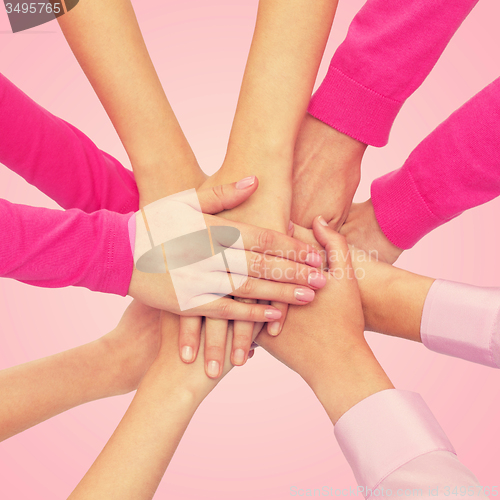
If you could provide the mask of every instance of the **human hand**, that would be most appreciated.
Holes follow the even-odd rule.
[[[352,201],[360,180],[360,170],[362,158],[367,145],[360,142],[340,132],[312,116],[307,114],[303,122],[296,142],[293,171],[293,191],[291,217],[293,222],[307,228],[311,228],[314,217],[322,214],[332,228],[338,231],[348,216]]]
[[[343,413],[362,399],[377,391],[393,387],[375,358],[364,338],[364,322],[360,294],[347,243],[343,237],[321,223],[319,216],[313,223],[314,236],[325,247],[329,269],[327,285],[311,304],[301,308],[291,307],[283,331],[279,337],[272,337],[262,331],[255,341],[292,369],[301,375],[314,391],[324,406],[333,422],[337,421]]]
[[[241,205],[218,215],[229,220],[250,222],[258,226],[283,231],[288,223],[288,211],[286,207],[290,203],[286,188],[278,191],[278,195],[274,194],[270,184],[258,191],[253,197]],[[220,373],[221,361],[224,351],[227,326],[227,322],[223,320],[207,319],[206,323],[207,333],[207,342],[204,354],[208,376],[216,378]],[[234,365],[242,365],[246,362],[250,348],[252,336],[255,329],[260,330],[263,324],[254,325],[252,321],[236,321],[234,325],[234,335],[233,350],[231,358]],[[201,323],[201,318],[182,318],[179,344],[181,357],[184,361],[189,362],[197,356],[199,334]],[[271,333],[278,335],[286,315],[286,305],[281,303],[270,303],[282,313],[280,320],[271,323]],[[226,173],[227,169],[223,167],[213,176],[206,181],[205,186],[212,186],[229,180]],[[314,290],[324,285],[324,277],[320,274],[313,272],[307,282]],[[257,302],[253,299],[245,298],[240,299],[235,298],[248,304]],[[263,278],[272,279],[272,273],[260,273]]]
[[[340,233],[345,236],[348,243],[369,253],[376,252],[378,260],[391,264],[397,260],[403,251],[392,243],[390,242],[381,229],[376,218],[371,198],[365,202],[358,204],[353,204],[346,221],[340,230]]]
[[[269,300],[279,299],[288,303],[301,304],[314,299],[314,293],[308,283],[312,269],[308,264],[319,265],[319,255],[308,246],[284,235],[272,231],[237,223],[229,224],[219,217],[203,214],[206,226],[211,227],[211,246],[218,245],[225,248],[229,247],[223,235],[220,241],[216,239],[221,231],[214,231],[215,228],[228,227],[237,229],[243,241],[241,248],[237,248],[240,244],[238,239],[236,247],[228,248],[226,252],[236,252],[242,259],[244,269],[237,269],[231,275],[236,289],[232,293],[239,297]],[[188,306],[181,309],[172,283],[171,270],[160,274],[156,269],[157,262],[153,259],[145,264],[154,268],[150,273],[144,273],[135,269],[128,294],[151,306],[186,315],[198,314],[216,318],[266,321],[280,318],[280,313],[276,309],[257,304],[245,306],[227,298],[216,298],[222,294],[229,293],[222,287],[227,280],[227,269],[225,265],[219,269],[215,263],[206,257],[200,247],[192,248],[188,246],[187,250],[192,254],[179,256],[195,263],[200,261],[205,272],[195,277],[189,274],[190,267],[186,265],[186,272],[181,266],[182,277],[186,276],[189,284],[196,278],[197,286],[202,285],[201,292],[194,297],[189,297]],[[200,190],[199,198],[202,212],[215,213],[234,207],[250,196],[258,186],[256,181],[253,185],[240,188],[235,184]],[[158,227],[163,228],[161,221],[165,215],[166,221],[173,214],[163,214],[160,206],[155,208]],[[282,283],[258,279],[267,273],[274,271]],[[136,238],[135,249],[136,261],[140,255],[143,243]],[[185,204],[181,208],[190,212],[201,214],[195,208]],[[284,254],[294,256],[295,261],[278,259]],[[298,288],[284,281],[297,281],[303,286]],[[142,217],[141,211],[135,217]],[[163,248],[162,244],[153,250]],[[179,215],[176,211],[174,221]],[[145,226],[144,235],[149,226]]]

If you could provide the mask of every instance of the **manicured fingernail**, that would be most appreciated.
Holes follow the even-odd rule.
[[[291,231],[294,227],[294,223],[293,225],[292,221],[289,222],[288,231]]]
[[[236,349],[233,356],[234,362],[237,365],[241,365],[244,363],[245,357],[245,353],[243,349]]]
[[[305,261],[307,264],[312,266],[317,267],[321,266],[322,262],[321,256],[317,253],[312,252],[307,254]]]
[[[304,302],[310,302],[314,299],[315,295],[314,291],[310,289],[304,288],[298,288],[294,290],[294,295],[296,299]]]
[[[236,189],[245,189],[251,186],[255,183],[255,176],[249,176],[251,177],[247,177],[241,180],[236,183]]]
[[[308,284],[309,284],[317,288],[322,288],[326,283],[326,278],[323,274],[319,273],[310,273],[308,277]]]
[[[268,324],[268,333],[273,336],[277,336],[279,334],[280,330],[280,323],[279,321],[277,322],[273,322]]]
[[[220,366],[218,362],[216,361],[210,361],[208,364],[207,373],[209,377],[213,378],[217,378],[219,375]]]
[[[319,223],[324,226],[328,226],[328,224],[325,219],[321,216],[319,216],[318,219]]]
[[[274,309],[267,309],[264,314],[266,318],[276,320],[280,319],[282,315],[281,311]]]
[[[188,346],[184,346],[182,349],[181,354],[183,361],[187,362],[191,362],[193,359],[193,351],[192,347]]]

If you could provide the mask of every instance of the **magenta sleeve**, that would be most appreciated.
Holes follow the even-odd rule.
[[[430,288],[424,304],[421,323],[421,333],[422,343],[431,350],[495,368],[500,368],[500,288],[488,288],[442,280],[436,280]]]
[[[91,290],[122,295],[127,295],[133,269],[133,260],[129,237],[128,222],[131,214],[123,214],[102,210],[87,214],[78,209],[63,211],[12,204],[4,200],[0,200],[0,231],[2,236],[0,246],[0,276],[11,278],[36,286],[56,288],[70,286],[86,287]]]
[[[376,217],[383,232],[392,243],[403,249],[411,248],[416,242],[432,230],[459,215],[464,211],[492,200],[500,194],[500,158],[499,153],[500,133],[500,78],[479,93],[453,114],[418,145],[401,168],[375,180],[370,189]]]
[[[453,35],[479,0],[408,0],[404,2],[397,0],[368,0],[351,23],[346,39],[338,48],[331,62],[327,75],[310,102],[309,113],[334,128],[364,143],[379,147],[387,144],[391,127],[403,103],[421,84],[432,69]]]
[[[102,151],[83,133],[65,121],[53,115],[37,104],[0,73],[0,111],[2,118],[0,122],[0,162],[23,177],[26,181],[35,186],[64,208],[78,208],[88,213],[104,208],[121,214],[138,211],[139,199],[137,187],[132,172],[123,167],[116,159]]]

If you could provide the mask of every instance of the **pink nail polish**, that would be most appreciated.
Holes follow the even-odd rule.
[[[236,349],[233,355],[233,359],[235,364],[237,365],[241,365],[244,363],[245,357],[245,353],[243,349]]]
[[[183,361],[187,362],[191,362],[193,359],[193,349],[189,346],[185,346],[182,348],[181,355]]]
[[[294,227],[294,223],[293,225],[292,221],[289,222],[288,231],[291,231]]]
[[[310,273],[308,277],[308,284],[317,288],[322,288],[326,283],[326,278],[323,274],[319,273]]]
[[[310,289],[297,288],[294,292],[294,295],[297,300],[304,302],[310,302],[314,299],[315,295],[314,291]]]
[[[236,189],[245,189],[251,186],[255,183],[255,176],[249,176],[251,177],[247,177],[241,180],[236,183]]]
[[[325,219],[321,216],[319,216],[318,219],[319,223],[324,226],[328,226],[328,224]]]
[[[281,311],[274,309],[267,309],[264,314],[266,318],[274,320],[276,320],[280,319],[282,315]]]
[[[312,266],[317,267],[321,266],[322,262],[321,256],[317,253],[312,252],[307,254],[305,261],[307,264]]]
[[[278,320],[277,322],[273,322],[268,324],[268,333],[273,336],[277,336],[279,334],[280,328],[280,323]]]
[[[208,376],[212,378],[217,378],[219,375],[220,366],[218,362],[216,361],[211,361],[208,363],[207,372]]]

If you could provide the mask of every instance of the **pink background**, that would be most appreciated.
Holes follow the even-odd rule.
[[[248,366],[235,370],[202,405],[192,422],[157,493],[157,498],[282,499],[290,497],[290,488],[355,487],[355,480],[335,441],[332,426],[319,403],[299,377],[260,350]],[[150,52],[171,102],[204,169],[211,174],[221,164],[253,28],[258,1],[188,0],[180,2],[154,0],[134,3]],[[397,387],[421,392],[452,441],[462,461],[474,471],[483,486],[499,485],[499,464],[500,372],[426,351],[423,346],[368,333],[370,344]],[[372,179],[401,165],[413,147],[456,108],[498,76],[499,19],[500,9],[497,0],[482,0],[466,21],[425,83],[407,103],[396,122],[388,148],[368,150],[357,200],[366,200]],[[78,407],[0,444],[0,499],[64,499],[85,473],[117,425],[133,395],[129,395]],[[78,289],[44,290],[5,280],[0,281],[0,369],[48,355],[95,339],[114,327],[129,300]],[[21,34],[11,34],[5,9],[0,7],[0,71],[44,107],[82,129],[100,146],[127,164],[126,156],[106,116],[54,22]],[[427,275],[487,286],[500,285],[498,219],[500,199],[468,212],[432,234],[401,258],[399,266]],[[5,168],[0,168],[0,196],[15,202],[51,207],[56,205]],[[330,58],[363,0],[341,2],[320,76],[324,75]]]

